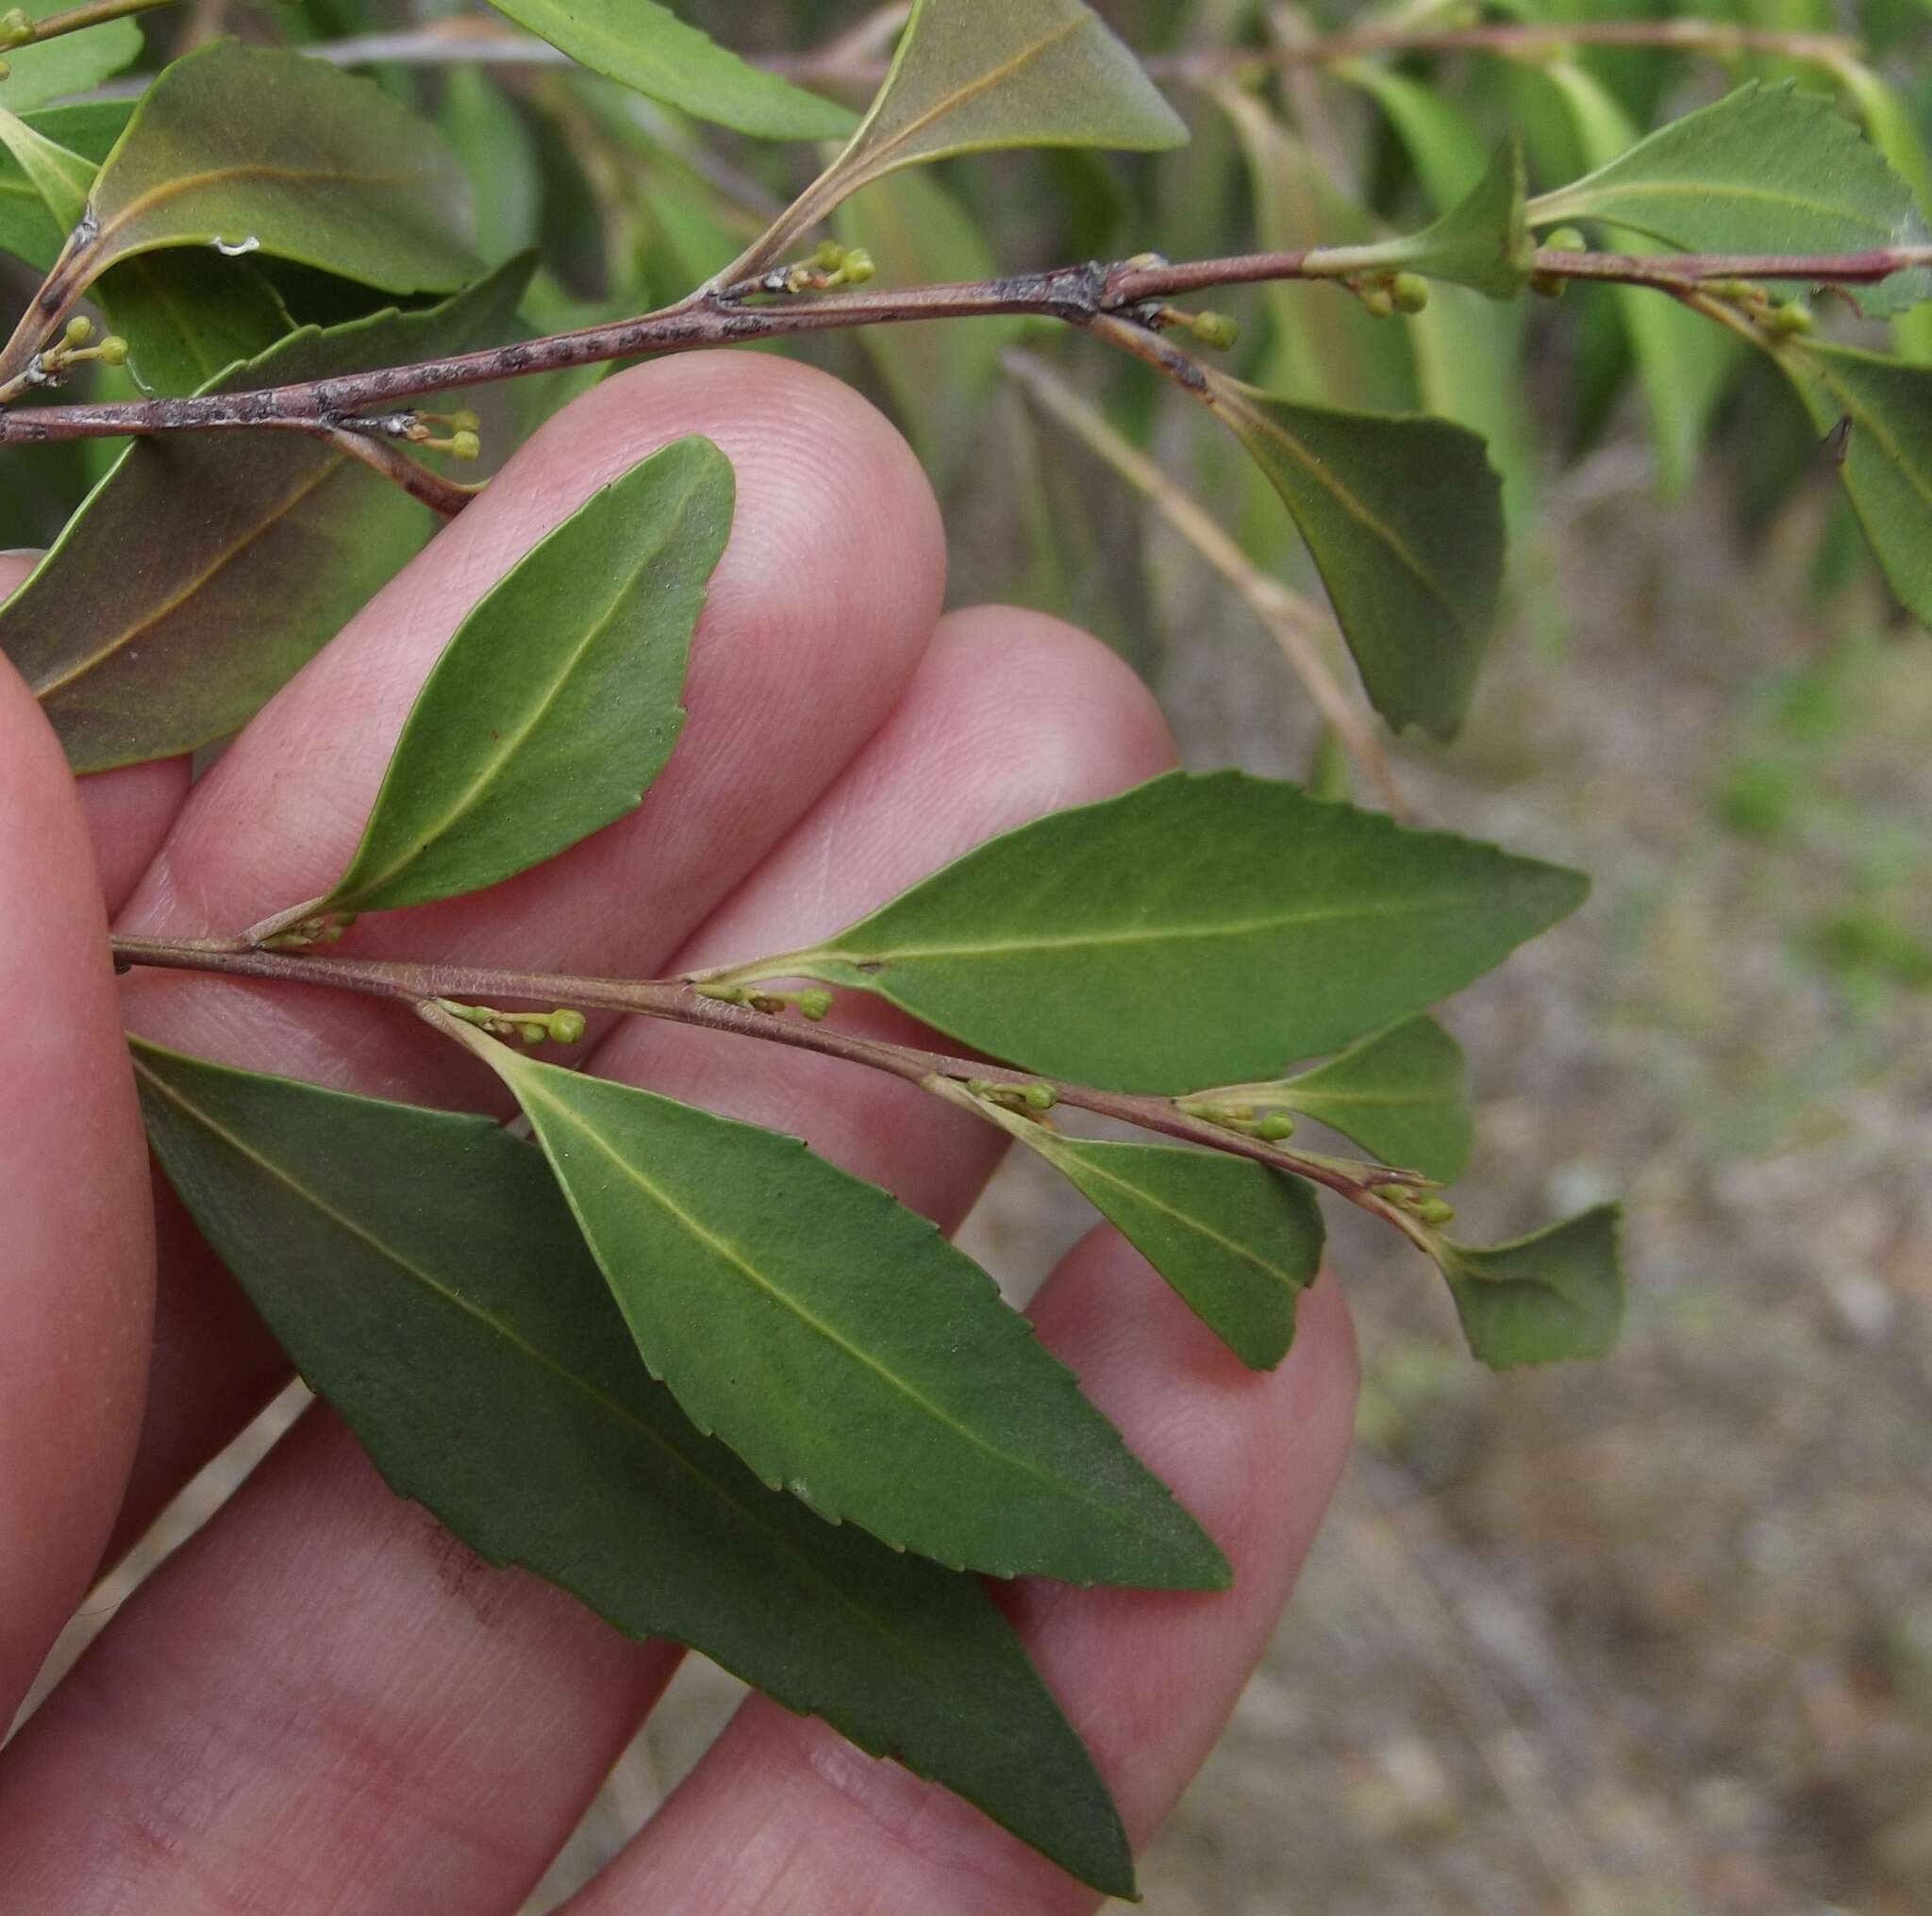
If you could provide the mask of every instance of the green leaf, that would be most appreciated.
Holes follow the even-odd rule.
[[[974,849],[821,946],[741,969],[747,977],[806,976],[878,993],[961,1041],[1030,1069],[1091,1085],[1174,1093],[1278,1074],[1289,1061],[1331,1051],[1466,984],[1580,904],[1588,887],[1582,875],[1448,834],[1410,830],[1379,814],[1312,798],[1292,785],[1225,773],[1167,775],[1111,799],[1045,816]]]
[[[1580,179],[1531,202],[1530,216],[1536,226],[1595,219],[1641,233],[1683,250],[1704,253],[1839,253],[1925,244],[1928,233],[1907,185],[1824,95],[1755,82],[1652,133]],[[1870,313],[1887,313],[1932,296],[1932,272],[1918,268],[1859,292],[1860,302]]]
[[[304,1375],[342,1415],[394,1491],[424,1505],[491,1562],[519,1564],[566,1588],[631,1637],[663,1636],[701,1650],[791,1709],[822,1715],[858,1744],[952,1788],[1075,1875],[1112,1894],[1132,1894],[1132,1869],[1115,1811],[1091,1762],[994,1608],[973,1582],[818,1520],[791,1498],[767,1491],[723,1446],[701,1437],[637,1362],[625,1327],[540,1155],[488,1120],[368,1100],[184,1058],[135,1041],[135,1066],[153,1146],[187,1208]]]
[[[1371,700],[1392,728],[1419,723],[1439,737],[1453,737],[1467,710],[1498,607],[1505,553],[1500,478],[1489,463],[1482,440],[1462,426],[1426,416],[1359,413],[1290,402],[1218,375],[1208,375],[1208,402],[1240,438],[1288,508],[1315,561]]]
[[[627,1087],[537,1063],[477,1033],[471,1041],[518,1096],[648,1364],[700,1428],[724,1440],[773,1488],[785,1488],[830,1522],[853,1521],[891,1545],[981,1572],[1168,1588],[1222,1588],[1229,1577],[1224,1558],[1171,1495],[1137,1460],[982,1272],[924,1219],[787,1138]]]
[[[249,49],[220,40],[175,61],[154,82],[100,170],[91,199],[96,228],[65,262],[69,275],[84,284],[117,260],[155,249],[206,243],[231,253],[262,251],[389,292],[449,291],[473,276],[477,263],[467,239],[471,222],[468,181],[437,131],[374,85],[299,54]]]
[[[1127,1142],[1098,1142],[1067,1137],[1015,1116],[1011,1131],[1063,1175],[1115,1225],[1223,1342],[1252,1369],[1272,1369],[1280,1363],[1292,1344],[1299,1294],[1317,1275],[1324,1239],[1320,1208],[1307,1184],[1257,1162],[1214,1151]]]
[[[1389,263],[1426,276],[1466,286],[1495,299],[1513,299],[1526,289],[1535,252],[1528,229],[1524,195],[1524,162],[1521,139],[1512,134],[1497,150],[1486,173],[1466,197],[1422,232],[1397,240],[1378,249]]]
[[[423,687],[402,732],[358,850],[320,909],[385,910],[478,891],[554,856],[635,808],[670,756],[685,717],[679,703],[692,633],[731,526],[735,488],[731,464],[708,440],[689,437],[658,451],[598,491],[525,556],[464,619]]]
[[[58,221],[39,184],[12,151],[14,142],[4,131],[6,122],[0,121],[0,249],[14,255],[43,274],[58,254],[73,222]],[[86,167],[89,184],[99,161],[118,137],[131,108],[126,101],[57,107],[22,116],[20,122],[42,141],[49,142]]]
[[[1471,1349],[1481,1361],[1499,1369],[1602,1357],[1615,1347],[1622,1326],[1624,1288],[1618,1247],[1620,1213],[1616,1206],[1604,1206],[1539,1233],[1494,1247],[1473,1247],[1441,1241],[1437,1258],[1448,1282]]]
[[[1014,147],[1096,147],[1158,151],[1186,143],[1188,130],[1128,50],[1082,0],[916,0],[886,80],[851,141],[833,164],[724,276],[734,279],[768,265],[852,192],[895,170],[962,154]]]
[[[0,81],[0,110],[18,113],[95,87],[140,58],[144,43],[140,27],[133,20],[119,20],[5,51],[8,75]],[[76,0],[23,0],[24,11],[35,22],[70,9]]]
[[[813,141],[843,138],[852,131],[855,116],[845,108],[754,67],[653,0],[491,0],[491,4],[583,65],[697,117],[764,139]]]
[[[62,236],[77,225],[85,212],[87,194],[95,174],[94,164],[65,148],[14,114],[0,109],[0,143],[4,143],[18,174],[38,196],[49,217]]]
[[[438,117],[441,129],[469,175],[476,212],[478,251],[493,264],[539,245],[541,236],[541,164],[535,138],[510,100],[485,70],[458,64],[449,72]]]
[[[192,751],[239,727],[413,554],[430,530],[431,515],[391,483],[334,448],[295,433],[173,434],[136,441],[91,495],[32,576],[0,609],[0,646],[34,689],[78,773]],[[523,260],[439,307],[405,315],[391,311],[325,331],[304,328],[216,382],[219,391],[242,391],[445,356],[484,344],[509,326],[530,267]]]
[[[143,391],[160,395],[200,392],[229,367],[255,357],[292,330],[292,322],[274,288],[246,262],[197,251],[137,256],[108,272],[92,290],[112,330],[128,340],[130,372]]]
[[[1840,471],[1858,520],[1894,592],[1920,623],[1932,625],[1932,367],[1914,365],[1861,350],[1807,341],[1786,346],[1775,354],[1823,436],[1848,421]]]
[[[1887,80],[1859,61],[1847,58],[1835,61],[1832,68],[1856,105],[1870,140],[1907,184],[1921,213],[1932,206],[1932,155],[1908,105]],[[1892,324],[1893,347],[1905,358],[1919,362],[1932,362],[1932,306],[1921,305],[1896,315]]]
[[[1219,1100],[1306,1114],[1341,1133],[1387,1165],[1418,1170],[1443,1183],[1453,1182],[1466,1168],[1472,1142],[1464,1056],[1453,1037],[1433,1019],[1418,1015],[1368,1037],[1310,1070],[1275,1083],[1231,1087],[1213,1094]]]

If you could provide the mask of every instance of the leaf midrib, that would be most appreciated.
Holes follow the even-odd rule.
[[[1083,1504],[1119,1522],[1125,1513],[1082,1488],[1050,1477],[1030,1460],[996,1446],[844,1337],[801,1301],[769,1280],[730,1243],[714,1233],[649,1179],[634,1162],[616,1150],[594,1126],[577,1117],[530,1074],[519,1073],[513,1082],[521,1102],[533,1095],[591,1145],[697,1242],[742,1275],[758,1291],[837,1350],[878,1376],[881,1381],[986,1456],[1040,1481],[1060,1500]]]
[[[1459,895],[1357,904],[1237,921],[1045,936],[972,943],[881,948],[858,954],[836,944],[797,955],[802,959],[832,958],[853,965],[902,963],[907,960],[1012,955],[1253,936],[1316,924],[1361,918],[1391,917],[1468,906],[1468,898]]]

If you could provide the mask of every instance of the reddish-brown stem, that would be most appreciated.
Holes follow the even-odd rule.
[[[1175,373],[1138,309],[1146,303],[1230,285],[1300,279],[1341,279],[1378,264],[1359,248],[1326,248],[1236,256],[1175,264],[1091,264],[978,281],[805,296],[751,304],[724,292],[698,293],[658,313],[444,358],[259,391],[99,405],[0,409],[0,445],[178,431],[262,427],[354,428],[358,415],[430,392],[589,364],[861,326],[1002,314],[1044,315],[1087,327]],[[1535,270],[1549,276],[1628,283],[1677,293],[1712,280],[1764,278],[1849,284],[1874,282],[1903,269],[1932,265],[1932,247],[1908,247],[1840,255],[1623,255],[1543,250],[1535,254]]]
[[[470,488],[447,478],[413,458],[397,444],[347,426],[324,427],[318,436],[394,483],[446,520],[456,517],[477,494]]]
[[[232,948],[218,941],[174,941],[115,936],[111,943],[116,964],[173,969],[344,991],[415,1006],[437,1001],[558,1006],[644,1016],[776,1043],[867,1067],[930,1090],[932,1078],[1050,1086],[1059,1103],[1198,1145],[1250,1158],[1315,1182],[1407,1231],[1411,1222],[1372,1188],[1378,1183],[1426,1184],[1419,1174],[1397,1168],[1367,1165],[1358,1173],[1208,1122],[1164,1097],[1108,1091],[972,1059],[872,1040],[799,1019],[771,1016],[702,995],[682,980],[637,981]]]

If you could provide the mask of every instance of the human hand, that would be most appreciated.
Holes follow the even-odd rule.
[[[0,1107],[0,1702],[15,1698],[92,1574],[284,1380],[286,1365],[166,1191],[151,1196],[119,1024],[199,1055],[421,1104],[503,1108],[475,1066],[393,1007],[224,981],[137,973],[115,992],[104,950],[101,891],[131,933],[226,933],[327,886],[353,847],[406,709],[449,632],[509,562],[604,480],[671,438],[708,433],[737,464],[739,517],[694,644],[683,740],[641,809],[560,858],[481,895],[362,923],[358,952],[644,976],[792,946],[855,917],[971,844],[1039,812],[1096,798],[1161,771],[1173,747],[1145,691],[1097,643],[1037,614],[990,608],[939,617],[944,554],[935,505],[909,451],[866,405],[832,380],[774,358],[702,355],[620,375],[563,414],[254,723],[191,795],[179,764],[73,782],[24,687],[0,667],[0,1047],[7,1095]],[[24,1913],[515,1911],[676,1667],[674,1646],[626,1641],[553,1587],[471,1560],[425,1512],[393,1497],[334,1416],[318,1408],[120,1613],[0,1759],[0,1879]],[[1307,1293],[1295,1349],[1275,1374],[1245,1371],[1109,1229],[1066,1258],[1034,1308],[1042,1337],[1228,1553],[1236,1585],[1211,1596],[1018,1583],[1000,1595],[1144,1844],[1206,1754],[1267,1640],[1341,1462],[1355,1382],[1347,1318],[1331,1283]],[[649,1825],[571,1907],[574,1911],[1055,1911],[1091,1908],[1091,1894],[953,1797],[755,1698]],[[708,1034],[637,1021],[591,1032],[591,1068],[789,1132],[953,1228],[994,1167],[994,1134],[910,1088],[775,1047],[755,1074]],[[838,1013],[863,1029],[914,1035],[893,1012],[866,1002]]]

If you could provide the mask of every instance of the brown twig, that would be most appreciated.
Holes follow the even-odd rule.
[[[685,980],[631,981],[441,964],[368,960],[239,947],[239,941],[113,937],[115,963],[258,979],[360,993],[417,1007],[435,1002],[538,1004],[643,1016],[776,1043],[867,1067],[931,1090],[934,1077],[1051,1088],[1059,1103],[1188,1142],[1248,1158],[1314,1182],[1416,1237],[1415,1223],[1373,1189],[1378,1184],[1427,1185],[1418,1172],[1377,1165],[1352,1166],[1295,1151],[1197,1117],[1168,1098],[1098,1090],[985,1062],[869,1039],[800,1019],[768,1015],[701,994]]]
[[[88,0],[88,4],[77,5],[61,12],[46,15],[30,23],[26,36],[0,47],[0,55],[174,3],[176,0]]]
[[[1169,349],[1135,309],[1154,301],[1226,286],[1278,280],[1341,280],[1382,264],[1378,248],[1329,247],[1245,255],[1174,264],[1090,264],[977,281],[808,296],[752,304],[732,289],[700,292],[657,313],[454,357],[259,391],[96,405],[0,408],[0,446],[100,437],[268,426],[313,428],[352,425],[356,416],[429,392],[594,363],[874,325],[995,315],[1041,315],[1088,328],[1189,384],[1187,358]],[[1932,266],[1932,247],[1918,246],[1834,255],[1624,255],[1541,250],[1534,255],[1535,271],[1553,277],[1631,284],[1681,294],[1709,281],[1759,278],[1842,284],[1872,283],[1901,270]]]
[[[476,490],[447,478],[408,456],[400,445],[344,425],[325,427],[317,436],[383,475],[448,521],[462,511],[476,497]]]

